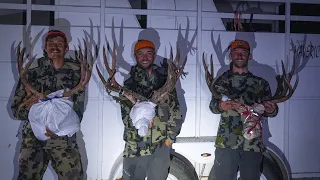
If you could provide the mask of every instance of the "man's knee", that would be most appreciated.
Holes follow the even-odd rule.
[[[153,159],[151,164],[148,169],[148,179],[161,180],[165,180],[167,177],[169,173],[170,163],[171,165],[170,152],[170,147],[164,146],[160,148],[157,148]]]
[[[32,179],[41,179],[41,178],[45,171],[50,157],[46,157],[42,149],[22,149],[20,150],[19,159],[19,173],[18,180],[23,179],[23,180]]]
[[[240,166],[240,175],[242,179],[247,180],[252,180],[259,179],[260,175],[261,162],[263,157],[262,153],[260,152],[242,152],[242,154]]]
[[[236,177],[238,166],[240,159],[239,151],[237,150],[222,148],[217,148],[215,151],[215,158],[213,168],[213,176],[215,180],[226,179],[233,179]]]
[[[146,176],[147,172],[148,165],[152,156],[140,156],[142,157],[124,158],[123,165],[123,180],[144,180]]]
[[[83,179],[83,172],[81,160],[81,156],[78,149],[74,148],[69,148],[65,149],[56,149],[51,152],[53,152],[52,156],[52,165],[61,180],[66,179],[74,180],[78,180]]]

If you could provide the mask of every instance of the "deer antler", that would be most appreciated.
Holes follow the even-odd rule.
[[[294,56],[294,58],[291,70],[288,74],[286,72],[283,61],[281,61],[283,74],[281,75],[277,75],[276,78],[278,83],[276,92],[274,96],[272,97],[271,102],[276,103],[280,103],[285,101],[289,99],[293,94],[297,87],[299,80],[299,76],[297,72],[296,76],[296,80],[293,88],[292,89],[291,80],[293,75],[294,75],[296,67],[296,59]]]
[[[29,105],[34,103],[35,100],[40,99],[45,99],[45,95],[43,92],[43,88],[42,91],[40,92],[33,88],[31,84],[29,84],[26,75],[27,77],[28,70],[31,65],[33,62],[36,56],[36,55],[31,58],[29,58],[29,61],[23,69],[23,65],[25,53],[26,48],[24,47],[21,51],[21,40],[18,45],[16,53],[17,53],[17,59],[18,69],[20,77],[20,80],[23,85],[25,88],[27,95],[22,101],[18,107],[17,111],[18,110],[19,112],[21,108],[25,106],[29,106]],[[29,57],[29,54],[26,56]]]
[[[109,75],[109,77],[106,81],[104,78],[98,67],[98,65],[96,65],[96,69],[98,73],[98,75],[103,83],[108,94],[113,97],[116,101],[119,101],[124,100],[120,97],[111,95],[111,92],[115,92],[123,94],[134,104],[139,99],[143,98],[143,97],[137,94],[130,91],[122,86],[119,85],[115,78],[116,70],[116,54],[115,43],[113,47],[112,58],[112,65],[111,69],[107,59],[105,47],[103,47],[103,54],[104,64],[107,71]]]
[[[184,73],[183,70],[186,64],[187,60],[187,55],[181,65],[182,66],[179,65],[180,57],[180,50],[177,45],[177,53],[175,58],[173,61],[173,55],[172,48],[171,46],[170,53],[170,59],[168,62],[168,72],[167,79],[165,83],[162,87],[155,91],[154,91],[150,101],[156,104],[165,96],[169,93],[175,88],[176,82],[183,73]]]
[[[233,27],[235,31],[244,31],[244,29],[241,22],[241,13],[236,11],[234,12]]]
[[[213,96],[218,99],[221,99],[222,97],[217,91],[215,87],[215,83],[217,79],[217,77],[214,77],[214,73],[213,58],[211,53],[210,60],[210,72],[208,71],[208,67],[206,63],[205,57],[204,56],[204,52],[202,58],[202,59],[205,72],[205,74],[206,82]]]
[[[79,47],[78,53],[76,50],[76,60],[80,62],[80,66],[81,68],[80,73],[81,71],[81,77],[79,83],[69,91],[68,92],[64,92],[64,97],[69,97],[81,90],[86,86],[89,81],[91,77],[93,64],[94,64],[94,60],[91,49],[90,52],[90,60],[91,58],[90,64],[88,64],[87,57],[87,45],[85,40],[83,38],[84,46],[84,55],[82,54],[82,50],[79,44],[78,48]]]
[[[33,56],[35,57],[29,58],[29,62],[26,64],[25,68],[23,68],[24,56],[26,48],[25,47],[20,51],[21,40],[18,45],[17,52],[18,69],[21,81],[21,82],[29,92],[30,92],[36,96],[40,98],[44,98],[45,96],[44,94],[39,92],[32,87],[28,82],[26,77],[29,68],[33,62],[36,56],[37,55]],[[29,57],[29,55],[26,56]]]
[[[28,83],[27,78],[27,73],[31,65],[35,59],[36,55],[29,59],[29,61],[23,69],[24,55],[26,48],[24,47],[21,51],[20,48],[21,42],[20,42],[17,49],[17,54],[18,68],[20,76],[21,82],[24,86],[27,93],[27,95],[19,106],[18,111],[23,107],[27,105],[31,105],[36,102],[35,101],[35,100],[42,99],[47,99],[46,95],[43,92],[43,87],[41,91],[42,92],[38,92],[32,85]],[[80,62],[81,72],[81,77],[79,83],[73,88],[69,91],[68,92],[64,92],[63,96],[65,97],[69,97],[85,87],[85,85],[89,82],[91,75],[93,63],[93,60],[92,53],[90,53],[91,61],[90,65],[87,62],[87,46],[85,41],[84,39],[85,49],[85,54],[83,57],[80,46],[79,47],[79,51],[76,56],[76,59]],[[27,57],[29,56],[28,54]]]
[[[105,80],[97,65],[96,66],[97,71],[99,76],[105,87],[108,94],[114,98],[117,101],[124,100],[120,97],[119,97],[111,95],[111,91],[119,93],[124,94],[134,105],[137,100],[141,101],[148,100],[156,104],[175,88],[175,86],[176,82],[183,73],[183,70],[186,64],[187,58],[187,56],[184,61],[183,61],[181,66],[179,65],[180,57],[180,51],[178,47],[177,48],[177,54],[175,60],[173,60],[172,46],[171,48],[170,59],[168,62],[168,72],[167,79],[165,83],[162,87],[157,90],[153,91],[151,98],[149,99],[131,91],[119,85],[119,83],[115,80],[116,66],[116,53],[115,46],[113,47],[112,62],[112,68],[110,68],[110,66],[107,60],[105,48],[104,46],[103,50],[103,54],[105,67],[109,75],[109,76],[108,80]]]

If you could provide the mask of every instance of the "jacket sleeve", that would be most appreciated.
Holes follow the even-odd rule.
[[[271,99],[272,95],[272,93],[268,82],[267,81],[263,81],[262,86],[263,86],[262,91],[262,97],[263,95],[262,101],[266,101],[270,99]],[[276,104],[276,107],[273,113],[269,114],[267,114],[266,112],[262,115],[265,117],[275,117],[278,113],[278,107]]]
[[[169,100],[169,114],[170,116],[168,120],[167,127],[167,140],[168,138],[171,142],[175,142],[176,138],[180,133],[183,121],[179,103],[177,94],[176,89],[174,89],[171,94]]]
[[[129,115],[132,107],[133,107],[134,104],[128,99],[124,96],[123,95],[119,95],[120,99],[119,101],[121,109],[121,114],[123,123],[125,127],[129,127],[129,124],[131,120]],[[126,82],[124,82],[124,88],[129,89],[130,89],[128,83]]]
[[[73,104],[73,109],[76,113],[78,116],[80,120],[80,122],[82,121],[84,112],[85,112],[85,101],[86,91],[86,87],[84,87],[84,88],[77,92],[78,93],[73,94],[71,98],[72,98]],[[74,69],[74,72],[72,80],[73,82],[73,87],[75,87],[79,82],[81,78],[81,72],[80,65],[76,64],[77,69]],[[68,61],[67,59],[66,61]],[[73,65],[73,62],[72,63]]]
[[[80,122],[82,121],[84,112],[85,110],[85,89],[80,91],[76,94],[75,94],[72,96],[74,104],[73,103],[73,108],[74,110],[77,114],[80,120]]]
[[[209,105],[209,109],[210,109],[212,113],[217,114],[221,114],[223,111],[219,108],[219,104],[221,100],[221,99],[216,98],[213,94]],[[219,92],[219,93],[224,90],[224,88],[222,84],[222,79],[221,77],[223,76],[221,76],[216,80],[215,85],[216,90]]]
[[[18,108],[22,102],[23,98],[25,98],[27,93],[26,92],[22,83],[21,82],[20,78],[17,85],[15,91],[12,104],[11,105],[11,109],[12,113],[15,118],[15,119],[22,120],[27,120],[28,118],[29,109],[28,109],[25,107],[20,108],[20,110],[18,110]]]
[[[219,107],[220,100],[216,98],[215,98],[213,95],[209,105],[209,109],[210,109],[212,113],[217,114],[221,114],[223,112]]]

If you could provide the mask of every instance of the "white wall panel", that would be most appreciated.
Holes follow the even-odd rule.
[[[158,9],[175,10],[179,10],[196,11],[197,9],[197,0],[183,1],[185,0],[165,0],[161,1],[150,1],[152,2],[151,9]]]
[[[130,12],[125,15],[104,13],[101,17],[100,13],[59,12],[55,13],[55,28],[65,32],[70,42],[70,55],[74,54],[74,48],[85,35],[89,35],[88,44],[92,50],[94,44],[106,45],[105,37],[113,48],[113,41],[117,41],[117,61],[119,69],[116,78],[121,85],[127,77],[131,66],[135,64],[133,53],[134,45],[138,39],[147,39],[154,42],[158,53],[155,61],[158,65],[164,57],[169,57],[171,44],[173,48],[173,54],[176,54],[176,43],[178,42],[182,54],[182,58],[188,55],[188,61],[184,71],[189,73],[185,79],[180,79],[181,85],[178,85],[178,92],[181,109],[185,119],[179,137],[210,136],[215,136],[217,132],[220,116],[210,112],[209,105],[211,98],[211,94],[205,82],[202,61],[202,52],[207,52],[207,65],[211,53],[213,54],[215,69],[215,75],[220,74],[229,68],[229,60],[228,53],[222,54],[230,42],[236,38],[247,40],[251,44],[254,60],[249,63],[249,70],[258,76],[265,78],[269,83],[273,92],[276,88],[275,75],[280,73],[279,68],[281,60],[285,60],[285,35],[278,33],[247,33],[225,32],[225,28],[220,18],[202,18],[201,40],[197,38],[195,33],[198,26],[197,17],[175,16],[161,16],[161,12],[147,11],[158,16],[148,16],[148,29],[141,29],[137,17]],[[307,55],[313,55],[309,58],[305,57],[299,63],[300,83],[287,108],[284,103],[279,104],[279,114],[274,118],[269,118],[268,122],[264,124],[264,134],[265,144],[282,156],[284,149],[289,149],[288,159],[293,173],[320,172],[320,157],[316,151],[320,145],[317,140],[317,128],[319,124],[317,120],[317,110],[319,97],[317,76],[320,52],[319,35],[313,35],[291,34],[290,38],[295,45]],[[87,108],[81,126],[82,133],[78,137],[87,179],[108,179],[113,164],[123,150],[123,126],[119,104],[110,100],[94,68],[92,78],[89,84]],[[9,106],[18,76],[16,66],[15,48],[19,40],[36,39],[32,52],[40,57],[43,52],[45,33],[54,27],[35,26],[31,28],[31,35],[28,37],[25,26],[0,25],[1,52],[0,65],[0,71],[7,76],[1,76],[0,81],[3,85],[0,98],[4,123],[1,129],[2,134],[0,138],[2,143],[0,147],[4,155],[0,156],[0,175],[4,174],[2,179],[9,179],[17,175],[17,161],[20,142],[18,134],[21,122],[13,120]],[[148,7],[152,9],[177,11],[181,14],[197,11],[198,0],[170,0],[158,1],[154,0]],[[100,0],[89,1],[59,0],[59,5],[91,7],[100,7]],[[106,0],[105,6],[131,9],[130,3],[126,0]],[[202,11],[216,12],[217,10],[212,0],[202,0]],[[196,165],[196,170],[200,170],[199,164],[195,164],[195,159],[204,148],[191,155],[192,148],[185,151],[187,157],[191,157],[191,162]],[[108,77],[103,67],[102,47],[101,45],[97,62],[102,72]],[[57,179],[50,167],[46,172],[44,179]],[[105,21],[105,34],[99,34],[101,29],[100,22],[104,15]],[[195,145],[178,144],[174,147],[191,147]],[[214,150],[213,144],[205,144],[201,147],[210,147]],[[107,53],[108,61],[111,62],[111,55]],[[201,47],[196,47],[200,40]],[[285,134],[288,127],[289,135]],[[200,77],[196,74],[200,70]],[[286,143],[290,147],[285,147]]]
[[[55,18],[56,18],[55,21],[58,22],[54,25],[63,26],[100,26],[100,13],[88,13],[70,12],[57,12]]]
[[[318,113],[319,109],[319,100],[290,100],[290,114],[289,119],[290,123],[289,134],[289,161],[292,171],[292,172],[299,173],[318,172],[320,169],[320,157],[319,153],[320,143],[318,139],[319,135],[319,126],[320,126]]]
[[[63,5],[78,6],[100,6],[100,0],[92,0],[88,1],[84,0],[59,0],[58,3],[59,1],[59,5]]]
[[[24,36],[25,28],[25,26],[22,26],[18,25],[14,26],[0,25],[0,34],[0,38],[2,42],[0,45],[1,51],[3,52],[1,56],[0,61],[12,61],[16,62],[16,53],[15,49],[19,42],[24,40],[26,36]],[[23,46],[23,42],[21,46],[22,48]]]
[[[1,132],[0,141],[1,141],[0,150],[3,153],[0,157],[0,169],[1,179],[12,179],[13,177],[17,178],[18,157],[20,148],[21,133],[20,131],[23,125],[23,121],[18,120],[14,120],[10,117],[13,117],[11,111],[10,107],[12,102],[5,99],[1,99],[0,102],[0,107],[2,118]]]

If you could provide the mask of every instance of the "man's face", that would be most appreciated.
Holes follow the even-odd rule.
[[[243,68],[247,66],[248,64],[248,60],[252,59],[251,58],[251,54],[250,56],[249,51],[246,50],[241,48],[235,48],[237,49],[232,50],[230,54],[230,59],[232,60],[233,64],[234,65],[238,68]]]
[[[65,42],[63,38],[59,36],[55,36],[57,37],[50,38],[46,43],[45,50],[47,53],[49,58],[53,60],[58,59],[62,59],[64,58],[66,53],[67,53],[68,49],[66,46]]]
[[[134,55],[138,65],[142,68],[146,70],[151,68],[152,65],[154,61],[155,57],[155,53],[154,49],[150,48],[143,48],[139,50],[134,54],[136,55]]]

